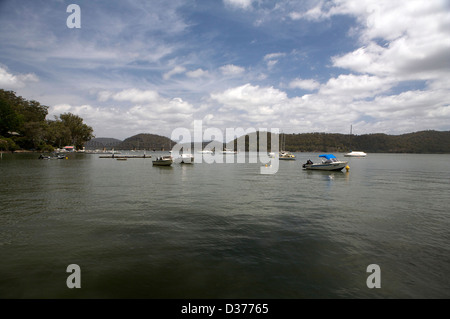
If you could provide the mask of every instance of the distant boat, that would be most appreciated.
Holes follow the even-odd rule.
[[[226,148],[222,151],[220,152],[223,154],[237,154],[237,151],[231,150]]]
[[[296,159],[294,155],[290,152],[285,150],[286,137],[285,134],[283,134],[281,143],[282,149],[279,153],[279,160],[294,160]]]
[[[346,157],[365,157],[367,154],[365,152],[359,151],[352,151],[343,155]]]
[[[365,152],[359,151],[350,151],[350,152],[343,155],[346,157],[365,157],[367,154]],[[350,135],[350,144],[351,146],[352,132],[352,126],[351,124]]]
[[[303,168],[307,170],[313,170],[334,171],[339,171],[346,167],[348,162],[346,161],[340,161],[332,154],[324,154],[319,156],[319,158],[323,158],[321,163],[314,163],[310,160],[308,160],[304,165],[303,163]]]
[[[158,157],[153,161],[153,165],[156,166],[168,166],[172,165],[173,161],[173,157],[169,155],[170,156],[166,156]]]
[[[287,151],[281,151],[279,154],[279,160],[296,160],[295,155],[294,155],[291,153]]]
[[[45,156],[42,154],[37,158],[42,159],[48,160],[55,159],[67,159],[69,158],[64,155],[60,154],[56,154],[52,156]]]

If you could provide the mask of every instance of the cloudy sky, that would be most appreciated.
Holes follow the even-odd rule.
[[[0,5],[0,88],[11,90],[29,100],[33,99],[49,106],[49,118],[68,111],[78,115],[93,127],[96,137],[112,137],[121,139],[143,132],[170,136],[175,127],[193,128],[193,120],[202,120],[204,128],[277,128],[286,133],[321,132],[348,133],[352,124],[354,134],[379,133],[398,134],[428,129],[450,130],[450,1],[446,0],[226,0],[32,0],[1,0]],[[81,8],[81,28],[68,28],[67,19],[70,15],[66,8],[74,2]]]

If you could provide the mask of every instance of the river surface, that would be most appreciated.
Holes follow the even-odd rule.
[[[450,155],[386,154],[368,154],[366,158],[344,158],[342,154],[334,154],[339,158],[348,160],[350,169],[334,173],[302,170],[302,164],[308,159],[316,161],[318,153],[295,153],[297,161],[280,161],[278,173],[271,175],[260,174],[261,163],[207,164],[182,165],[176,162],[170,168],[152,166],[152,159],[105,159],[89,154],[70,154],[66,160],[38,160],[39,154],[3,154],[0,163],[0,298],[264,298],[287,299],[318,298],[450,298]],[[66,271],[70,264],[79,265],[81,288],[68,289],[66,282],[71,273]],[[380,284],[382,288],[368,288],[367,279],[374,274]],[[379,272],[368,272],[367,267],[373,264],[379,265]]]

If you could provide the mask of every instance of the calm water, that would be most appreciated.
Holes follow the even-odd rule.
[[[276,175],[259,175],[260,164],[174,164],[171,168],[153,167],[150,159],[130,159],[123,161],[100,159],[97,155],[71,154],[68,160],[37,160],[38,154],[4,154],[0,162],[0,298],[360,298],[450,298],[450,155],[434,155],[368,154],[366,158],[349,158],[350,172],[331,173],[303,171],[300,165],[310,158],[315,160],[318,154],[296,153],[297,161],[282,161]],[[81,267],[81,289],[68,289],[66,268],[71,263]],[[381,269],[381,289],[368,289],[366,267],[377,263]]]

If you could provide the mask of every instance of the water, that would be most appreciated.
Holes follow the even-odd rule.
[[[152,166],[151,159],[131,159],[119,161],[86,154],[70,154],[69,160],[38,160],[36,154],[4,154],[0,164],[0,298],[272,298],[281,299],[320,298],[450,298],[450,195],[450,155],[370,154],[365,158],[350,158],[350,171],[333,173],[302,170],[301,165],[308,159],[316,160],[318,154],[296,153],[297,161],[280,161],[279,171],[274,175],[259,175],[260,164],[214,164],[174,165],[169,168]],[[81,267],[81,289],[68,289],[66,267],[75,263]],[[378,264],[381,270],[381,288],[369,289],[366,284],[369,264]]]

